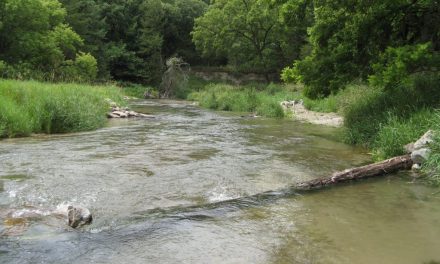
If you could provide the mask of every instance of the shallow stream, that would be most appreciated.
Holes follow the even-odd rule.
[[[288,189],[294,183],[328,175],[335,171],[368,163],[370,159],[365,150],[340,143],[337,129],[300,123],[293,121],[242,117],[236,114],[213,112],[201,109],[187,102],[167,101],[135,101],[132,106],[137,111],[155,115],[156,119],[111,120],[106,128],[91,132],[50,136],[44,135],[0,141],[0,263],[361,263],[427,263],[440,260],[440,191],[413,181],[411,173],[403,173],[301,195]],[[56,208],[68,202],[88,207],[95,217],[92,225],[76,230],[66,228],[64,220],[53,213]],[[268,191],[274,191],[265,195],[254,195]]]

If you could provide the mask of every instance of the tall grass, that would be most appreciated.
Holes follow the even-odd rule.
[[[301,98],[304,100],[304,105],[307,109],[319,112],[337,112],[342,114],[352,103],[362,98],[369,92],[371,88],[365,85],[359,84],[350,84],[342,90],[337,93],[324,98],[314,99],[310,99],[306,97]]]
[[[377,160],[382,160],[391,157],[405,154],[404,145],[405,145],[414,141],[422,136],[425,132],[433,127],[437,121],[436,114],[433,110],[423,109],[414,113],[408,118],[401,118],[394,114],[390,114],[385,124],[381,126],[378,132],[374,137],[374,141],[372,143],[373,157]]]
[[[440,91],[438,88],[440,81],[439,76],[431,75],[415,75],[410,83],[406,83],[399,86],[392,90],[385,90],[377,88],[371,88],[367,90],[344,110],[344,124],[346,128],[346,138],[348,143],[364,145],[368,147],[373,147],[373,144],[376,140],[378,133],[392,121],[396,124],[396,120],[409,120],[413,114],[424,109],[432,109],[440,106]],[[424,120],[421,116],[418,120]]]
[[[189,94],[188,99],[198,101],[201,106],[207,108],[225,111],[244,112],[251,112],[261,116],[278,118],[282,118],[285,114],[280,104],[281,101],[295,99],[295,94],[294,93],[274,84],[269,85],[266,89],[250,84],[245,86],[234,86],[226,84],[210,84],[200,91]]]
[[[385,90],[377,88],[371,88],[365,91],[361,96],[348,105],[344,111],[344,124],[346,128],[346,138],[349,143],[365,145],[372,150],[373,156],[377,161],[404,153],[403,146],[420,138],[427,130],[432,129],[436,132],[434,143],[430,146],[432,153],[423,167],[430,181],[436,185],[440,185],[440,112],[434,109],[440,108],[440,76],[436,74],[428,74],[413,75],[410,82],[403,83],[391,90]]]
[[[427,174],[429,180],[433,185],[440,186],[440,111],[435,111],[433,119],[433,124],[432,128],[434,129],[434,141],[430,144],[430,148],[432,152],[423,167],[423,171]]]
[[[51,84],[29,81],[0,80],[0,137],[8,137],[27,136],[33,133],[58,133],[84,131],[99,128],[105,124],[108,105],[104,98],[110,98],[114,101],[121,103],[123,101],[121,93],[119,89],[115,87],[93,86],[70,84]]]

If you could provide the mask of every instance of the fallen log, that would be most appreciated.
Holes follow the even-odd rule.
[[[300,190],[312,190],[321,188],[337,184],[343,182],[379,176],[395,172],[402,169],[408,170],[412,168],[413,162],[410,154],[396,157],[379,162],[367,165],[360,167],[348,169],[339,172],[335,172],[331,177],[325,178],[316,179],[296,184],[293,187],[293,189]]]
[[[255,195],[246,196],[225,200],[204,204],[199,204],[185,207],[179,206],[164,208],[157,208],[136,213],[137,220],[140,217],[163,217],[167,216],[180,219],[198,220],[216,216],[216,212],[211,212],[208,210],[214,210],[218,208],[230,208],[234,209],[241,208],[248,208],[253,206],[257,206],[286,197],[322,188],[338,184],[339,183],[383,175],[395,172],[399,170],[406,170],[411,169],[413,162],[409,153],[408,155],[400,156],[376,163],[346,170],[334,173],[331,177],[316,179],[299,183],[286,188],[273,191],[269,191],[253,194]]]

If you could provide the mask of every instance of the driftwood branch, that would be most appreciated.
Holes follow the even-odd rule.
[[[297,190],[312,190],[337,184],[338,183],[354,180],[379,176],[395,172],[399,170],[405,169],[407,170],[412,168],[413,162],[410,155],[405,155],[396,157],[390,159],[364,166],[355,168],[348,169],[343,171],[334,173],[331,177],[325,178],[316,179],[296,184],[293,188]]]

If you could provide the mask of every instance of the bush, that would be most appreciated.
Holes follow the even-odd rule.
[[[88,82],[95,80],[98,70],[97,62],[95,58],[91,54],[87,53],[79,53],[74,60],[68,60],[64,61],[63,65],[56,71],[57,76],[52,79],[51,81]]]
[[[373,64],[374,75],[369,76],[370,85],[383,87],[386,89],[392,89],[401,84],[410,81],[409,75],[410,73],[420,71],[424,67],[428,67],[435,66],[434,62],[437,55],[430,50],[430,43],[424,43],[426,44],[411,45],[407,45],[399,47],[388,47],[385,52],[380,55],[379,62]]]

